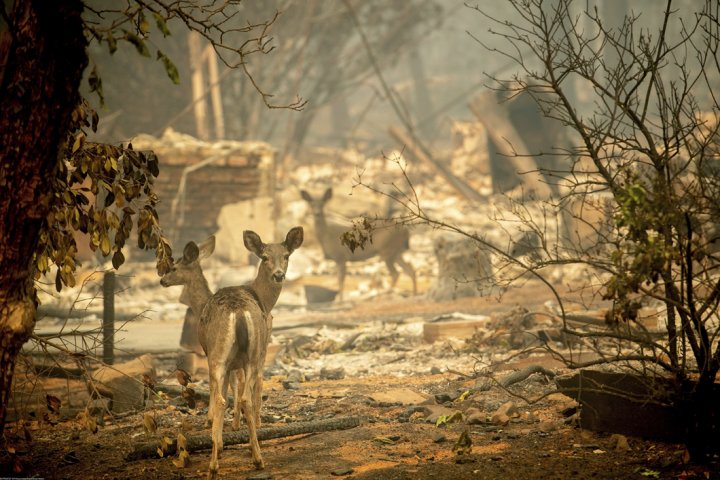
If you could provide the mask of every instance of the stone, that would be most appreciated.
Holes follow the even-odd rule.
[[[339,380],[345,378],[345,370],[342,366],[334,369],[323,367],[320,371],[319,376],[321,380]]]
[[[483,424],[487,423],[486,415],[480,410],[476,408],[472,407],[466,410],[465,413],[466,418],[466,422],[471,425],[476,425]]]
[[[331,471],[331,475],[336,476],[344,476],[352,474],[354,471],[354,469],[350,467],[341,467],[335,469]]]
[[[433,443],[442,443],[448,440],[445,434],[441,432],[440,432],[436,434],[435,434],[432,439]]]
[[[517,408],[513,401],[508,401],[502,405],[495,411],[491,417],[490,421],[495,424],[499,425],[503,425],[507,424],[512,416],[517,416]]]
[[[436,423],[439,418],[444,416],[449,418],[460,411],[453,409],[440,405],[427,405],[424,407],[426,418],[425,416],[425,421],[429,423]]]
[[[153,379],[156,375],[152,355],[146,354],[133,360],[123,363],[110,366],[103,366],[91,374],[91,388],[95,387],[101,395],[111,399],[111,412],[120,413],[144,407],[146,396],[145,392],[146,388],[142,380],[144,374]]]
[[[610,438],[610,442],[611,448],[620,451],[624,451],[631,450],[626,436],[619,434],[613,434]]]
[[[557,430],[557,425],[555,422],[549,421],[542,421],[544,422],[540,422],[538,426],[538,430],[544,433],[548,433]]]
[[[435,400],[438,404],[447,403],[454,401],[458,396],[458,395],[448,392],[442,392],[434,395]]]

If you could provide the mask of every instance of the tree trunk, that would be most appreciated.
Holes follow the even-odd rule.
[[[16,356],[34,328],[36,304],[34,255],[42,226],[53,200],[53,177],[58,160],[60,148],[68,130],[73,109],[79,102],[79,86],[83,71],[87,64],[86,45],[81,18],[83,3],[78,0],[55,1],[39,0],[15,0],[9,13],[9,26],[2,25],[0,57],[0,101],[3,111],[0,119],[0,437],[4,428]]]

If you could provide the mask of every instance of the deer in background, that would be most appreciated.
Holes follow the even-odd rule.
[[[321,198],[313,198],[306,190],[301,190],[301,196],[309,205],[314,219],[315,233],[320,244],[326,259],[332,260],[337,264],[338,272],[338,285],[339,297],[342,298],[346,268],[346,263],[365,260],[377,256],[381,257],[387,265],[391,278],[391,288],[395,288],[399,275],[395,267],[396,263],[412,279],[413,287],[413,294],[417,294],[417,287],[415,271],[411,265],[402,258],[402,254],[409,248],[409,232],[407,228],[396,226],[375,230],[372,237],[372,241],[363,248],[357,249],[353,252],[341,244],[341,238],[347,227],[337,224],[327,223],[324,207],[332,197],[332,189],[328,188]]]
[[[272,310],[280,294],[287,270],[289,257],[303,242],[303,227],[293,227],[287,234],[284,242],[266,245],[254,231],[244,231],[243,238],[246,248],[261,259],[256,277],[249,285],[223,288],[209,298],[200,317],[199,335],[201,344],[208,358],[210,389],[210,406],[212,425],[212,450],[208,478],[215,479],[219,468],[218,457],[223,449],[223,421],[228,383],[231,375],[235,375],[237,382],[237,395],[248,429],[249,445],[254,464],[257,469],[264,468],[256,431],[260,423],[260,408],[262,388],[262,372],[272,327]]]

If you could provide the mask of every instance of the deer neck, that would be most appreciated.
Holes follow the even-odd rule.
[[[327,230],[327,223],[326,216],[324,210],[320,210],[322,211],[313,214],[314,219],[315,229],[318,233],[320,237],[323,237],[321,233]],[[324,241],[324,238],[321,239]]]
[[[262,310],[266,313],[270,313],[270,312],[276,303],[282,290],[282,284],[273,281],[269,272],[265,268],[260,267],[257,275],[254,281],[250,285],[257,295],[257,296],[261,303]]]
[[[205,305],[212,295],[212,293],[205,278],[201,273],[200,278],[184,286],[180,298],[180,302],[190,307],[196,316],[200,316]]]

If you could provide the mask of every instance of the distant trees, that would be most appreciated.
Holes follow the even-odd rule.
[[[576,159],[568,172],[552,172],[564,194],[560,201],[561,208],[579,202],[596,211],[600,192],[609,203],[607,230],[597,220],[595,243],[578,248],[578,238],[557,247],[547,243],[543,229],[532,227],[545,251],[531,269],[574,261],[602,272],[600,294],[614,303],[608,322],[618,330],[611,335],[606,332],[579,335],[615,339],[614,352],[606,360],[616,362],[639,362],[660,367],[685,382],[692,376],[699,390],[706,390],[713,383],[720,368],[717,307],[720,296],[717,247],[718,229],[718,117],[720,106],[714,92],[720,77],[718,4],[709,0],[693,11],[679,10],[673,0],[668,0],[658,28],[638,28],[638,14],[629,15],[613,29],[605,25],[595,9],[574,13],[572,0],[511,2],[517,14],[516,20],[485,17],[510,48],[494,50],[516,62],[522,72],[502,82],[503,88],[532,95],[545,115],[558,120],[573,131],[576,141],[572,149],[561,153]],[[653,340],[638,322],[639,307],[658,302],[664,305],[668,334],[663,341]],[[565,93],[572,88],[588,97],[584,107]],[[582,214],[572,213],[576,221],[585,223]],[[532,52],[529,56],[518,56],[520,50]]]
[[[273,95],[269,100],[280,104],[293,100],[299,91],[308,101],[301,115],[282,115],[267,109],[262,97],[256,95],[253,83],[241,70],[231,71],[220,61],[220,81],[227,138],[271,141],[280,149],[292,152],[304,144],[320,113],[330,111],[336,130],[327,132],[332,136],[328,143],[352,137],[353,131],[364,118],[363,109],[388,101],[381,92],[367,106],[355,95],[374,77],[373,67],[352,20],[351,8],[364,30],[380,68],[391,70],[414,50],[421,39],[426,38],[443,20],[443,3],[436,0],[383,0],[357,1],[310,0],[303,2],[264,1],[239,3],[236,7],[239,15],[251,22],[275,18],[267,27],[263,41],[264,50],[274,49],[272,55],[251,57],[246,65],[257,84]],[[101,75],[127,77],[136,95],[128,100],[125,94],[129,85],[117,84],[105,88],[111,112],[117,114],[117,131],[127,134],[139,131],[158,134],[171,119],[174,127],[193,134],[192,111],[186,109],[190,101],[188,42],[183,33],[152,41],[176,63],[183,80],[179,88],[161,97],[152,94],[158,84],[157,66],[147,62],[141,64],[132,52],[119,50],[113,58],[100,50],[95,57]],[[133,118],[118,110],[129,104],[141,109],[151,105],[155,114],[142,119]],[[179,22],[176,18],[167,23],[172,28]],[[128,75],[128,71],[138,71],[139,75]],[[185,109],[187,114],[176,118]]]
[[[518,72],[509,78],[490,78],[489,83],[509,97],[522,93],[532,97],[544,115],[562,123],[572,134],[571,147],[557,146],[546,152],[517,152],[513,155],[558,155],[570,159],[569,168],[542,172],[560,194],[547,201],[520,193],[498,208],[498,220],[517,226],[523,239],[531,238],[532,253],[517,258],[482,234],[467,231],[428,215],[416,193],[400,187],[391,194],[407,208],[402,223],[423,223],[469,236],[504,260],[499,263],[515,270],[505,277],[511,282],[529,274],[543,281],[556,297],[565,332],[574,335],[598,354],[598,359],[582,363],[572,357],[566,359],[573,368],[610,362],[650,376],[662,373],[676,379],[679,386],[702,395],[710,390],[720,370],[720,180],[720,102],[716,93],[720,80],[720,8],[715,1],[689,3],[667,0],[657,26],[646,20],[641,28],[638,13],[630,13],[618,25],[608,26],[592,4],[567,0],[510,0],[514,14],[498,19],[476,6],[479,16],[499,41],[485,48],[514,62]],[[604,327],[582,332],[568,324],[564,300],[554,287],[550,270],[570,265],[586,268],[591,273],[587,281],[570,287],[613,303]],[[651,334],[639,319],[642,306],[660,306],[664,335]]]

